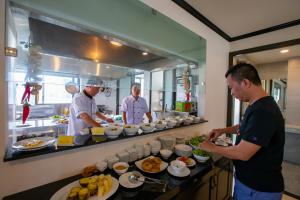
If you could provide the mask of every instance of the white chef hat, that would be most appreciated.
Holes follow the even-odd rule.
[[[88,79],[85,85],[85,86],[98,87],[102,87],[103,85],[103,81],[101,79],[95,78],[92,78]]]

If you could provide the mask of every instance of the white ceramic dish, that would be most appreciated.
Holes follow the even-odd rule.
[[[122,127],[118,126],[107,126],[109,127],[105,127],[105,135],[109,138],[114,139],[118,137],[120,137],[118,136],[122,133],[123,129]]]
[[[171,156],[173,152],[171,150],[167,149],[161,149],[160,152],[161,156],[165,159],[167,159]]]
[[[193,155],[197,161],[202,163],[207,161],[207,159],[208,161],[210,157],[209,156],[207,157],[202,156],[198,155],[197,155],[193,153]]]
[[[120,185],[126,188],[135,188],[140,186],[143,185],[143,184],[145,180],[145,178],[143,176],[138,179],[141,180],[136,183],[129,182],[128,177],[129,179],[129,176],[134,172],[128,172],[123,174],[119,177],[119,179]]]
[[[150,132],[154,130],[154,124],[150,123],[144,123],[140,125],[140,129],[141,128],[143,132]]]
[[[183,156],[188,157],[192,155],[192,147],[189,146],[184,144],[177,144],[179,145],[175,145],[175,153],[179,156]]]
[[[99,162],[97,162],[96,165],[97,169],[101,172],[105,171],[106,170],[108,165],[107,162],[103,161]]]
[[[120,174],[118,175],[122,174],[126,173],[129,167],[128,163],[124,162],[118,162],[114,164],[113,167],[114,171],[118,174]],[[123,166],[126,168],[119,170],[117,169],[118,166]]]
[[[124,125],[124,129],[126,134],[127,135],[131,136],[137,134],[139,129],[139,126],[137,125],[132,124],[130,125],[129,123],[128,125]]]
[[[149,173],[154,173],[152,174],[158,173],[164,170],[168,167],[168,163],[167,163],[163,161],[161,162],[160,167],[160,171],[158,172],[152,172],[143,170],[142,166],[142,162],[147,159],[149,158],[153,158],[153,156],[149,156],[149,157],[143,159],[135,162],[135,164],[138,168],[144,172]]]
[[[72,187],[80,187],[79,180],[77,180],[65,186],[59,190],[52,196],[50,200],[66,200],[69,192]],[[111,190],[102,197],[101,200],[103,199],[103,200],[107,199],[113,195],[117,190],[119,186],[119,182],[116,178],[112,177],[112,186]],[[97,195],[88,198],[88,200],[98,200],[98,199]]]
[[[165,121],[167,122],[167,127],[173,128],[175,125],[176,127],[177,121],[175,120],[169,120]]]
[[[170,165],[167,169],[168,172],[172,175],[176,177],[182,177],[180,178],[185,177],[190,175],[190,170],[186,167],[183,169],[181,173],[176,173]]]
[[[188,158],[189,160],[189,162],[185,162],[185,163],[187,167],[192,167],[196,165],[196,161],[193,159],[192,158]],[[180,160],[181,158],[182,157],[178,157],[177,160]],[[185,161],[181,160],[182,161],[184,162]]]
[[[157,121],[153,124],[155,124],[155,128],[159,129],[160,130],[164,129],[165,127],[166,129],[167,123],[164,121],[161,120]]]
[[[40,149],[45,148],[52,145],[56,142],[56,139],[52,137],[35,137],[33,138],[25,139],[17,142],[12,145],[12,148],[17,150],[20,151],[32,151]]]
[[[186,164],[183,162],[179,160],[175,160],[171,161],[170,165],[172,169],[176,174],[180,174],[186,167]]]

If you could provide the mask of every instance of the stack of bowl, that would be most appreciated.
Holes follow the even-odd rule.
[[[154,141],[150,141],[149,143],[151,147],[151,153],[155,155],[160,151],[161,147],[161,142],[157,140],[152,140]]]

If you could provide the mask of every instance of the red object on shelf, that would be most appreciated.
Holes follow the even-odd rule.
[[[29,115],[30,109],[30,104],[26,101],[28,100],[26,100],[23,106],[22,122],[24,124],[26,121]]]

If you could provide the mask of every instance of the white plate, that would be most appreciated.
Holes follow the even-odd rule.
[[[189,165],[185,165],[188,167],[192,167],[196,165],[196,161],[194,159],[190,158],[188,158],[192,161],[191,162]],[[178,157],[177,159],[178,161],[180,157]]]
[[[133,183],[129,182],[128,177],[134,172],[128,172],[123,174],[119,177],[119,181],[120,185],[126,188],[135,188],[140,186],[144,183],[145,179],[143,176],[138,179],[141,180],[136,183]]]
[[[190,170],[186,167],[183,169],[181,173],[175,173],[172,167],[170,165],[167,169],[170,174],[177,177],[185,177],[189,175],[190,174]]]
[[[41,149],[49,146],[54,144],[56,141],[56,139],[52,137],[35,137],[33,138],[25,139],[17,142],[12,145],[12,149],[13,148],[20,151],[31,151]],[[30,144],[32,145],[34,146],[30,146]],[[35,144],[37,145],[34,145]]]
[[[151,172],[143,170],[142,166],[142,162],[147,159],[149,158],[153,158],[155,156],[150,156],[146,158],[135,162],[135,165],[141,170],[147,173],[154,173],[152,174],[156,173],[160,173],[158,172]],[[168,167],[168,163],[167,163],[163,161],[162,161],[160,165],[160,172],[164,170]],[[159,152],[158,150],[157,154]]]
[[[79,180],[77,180],[67,185],[59,190],[52,196],[50,200],[63,200],[67,199],[67,196],[72,187],[80,187]],[[101,200],[103,200],[107,199],[114,194],[117,190],[119,186],[119,183],[117,179],[113,177],[112,178],[112,186],[111,190],[102,197]],[[98,200],[97,194],[93,196],[88,199],[89,200]]]

